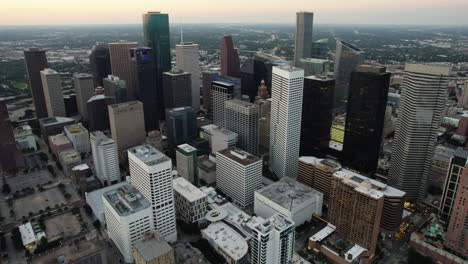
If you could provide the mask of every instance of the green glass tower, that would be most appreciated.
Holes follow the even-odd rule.
[[[169,29],[169,15],[158,12],[149,12],[143,15],[144,46],[152,48],[153,52],[156,77],[156,86],[158,97],[158,105],[160,117],[164,117],[164,111],[165,107],[163,98],[162,73],[171,70],[170,36]]]

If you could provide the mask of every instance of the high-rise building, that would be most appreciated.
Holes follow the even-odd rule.
[[[157,93],[159,88],[156,85],[156,74],[154,66],[154,58],[152,48],[140,47],[138,48],[132,48],[130,52],[132,61],[136,70],[136,98],[143,103],[145,122],[145,127],[147,131],[152,131],[159,128],[160,112],[158,111],[159,105],[163,103]]]
[[[343,164],[348,167],[363,173],[370,175],[376,172],[381,146],[387,101],[387,97],[390,78],[390,73],[386,73],[386,67],[367,65],[359,65],[351,74],[345,128],[345,133],[343,149]]]
[[[158,235],[154,233],[144,235],[143,239],[135,243],[133,249],[135,264],[176,264],[175,259],[174,250],[163,238]]]
[[[104,131],[110,129],[108,106],[109,105],[114,103],[114,98],[107,97],[104,93],[104,89],[101,87],[97,87],[95,90],[95,94],[87,101],[88,119],[88,128],[90,132],[98,130]]]
[[[144,197],[131,184],[127,184],[108,191],[103,194],[103,205],[108,235],[123,256],[126,263],[134,263],[133,248],[136,242],[142,240],[144,235],[154,231],[155,226],[152,217],[151,203]]]
[[[118,150],[116,144],[113,140],[109,138],[100,131],[90,132],[90,138],[93,160],[97,177],[103,185],[110,185],[121,181],[120,175],[119,162]]]
[[[29,86],[33,100],[37,118],[44,118],[48,116],[43,87],[40,71],[48,68],[48,64],[45,51],[38,48],[28,48],[24,50],[26,70]]]
[[[305,58],[310,58],[311,56],[312,41],[313,21],[313,12],[296,12],[296,21],[295,44],[295,49],[294,60],[295,66],[298,66],[300,59]]]
[[[116,104],[117,103],[122,103],[127,101],[127,89],[126,82],[118,77],[114,75],[108,75],[107,78],[102,79],[105,95],[108,97],[114,98]]]
[[[224,118],[225,128],[237,134],[238,136],[237,143],[237,147],[245,151],[254,155],[258,155],[259,151],[259,133],[258,129],[259,125],[259,113],[257,104],[252,103],[235,99],[233,100],[225,101]]]
[[[349,43],[337,39],[336,46],[336,52],[334,66],[335,90],[335,105],[338,106],[344,102],[348,99],[348,92],[351,75],[351,73],[356,67],[364,62],[364,52],[358,48]]]
[[[216,175],[217,187],[221,190],[228,196],[232,198],[236,204],[244,208],[254,204],[254,192],[262,187],[262,171],[263,163],[261,159],[235,147],[230,147],[226,149],[218,151],[216,157],[217,164]]]
[[[112,73],[110,55],[109,49],[108,45],[101,43],[96,43],[92,48],[91,55],[90,53],[89,58],[93,79],[94,87],[103,86],[103,78],[104,78]]]
[[[233,92],[233,97],[237,99],[242,99],[242,79],[240,78],[229,76],[221,75],[217,75],[213,77],[213,81],[217,81],[226,83],[233,84],[234,85]]]
[[[270,153],[269,157],[270,169],[277,177],[281,178],[286,176],[296,178],[297,168],[297,160],[299,157],[301,126],[302,104],[304,76],[304,70],[285,65],[273,68],[271,108],[270,146]]]
[[[198,176],[197,163],[198,159],[197,154],[197,149],[188,144],[182,144],[177,146],[176,151],[176,158],[178,175],[193,184],[198,185]]]
[[[4,172],[11,171],[17,169],[16,152],[16,144],[12,126],[9,118],[9,114],[7,108],[5,100],[0,100],[0,163],[2,168]]]
[[[179,145],[185,143],[189,137],[197,136],[196,115],[196,110],[191,107],[179,107],[181,108],[166,109],[166,132],[171,153],[174,154],[175,148]]]
[[[75,73],[73,76],[73,85],[75,90],[78,112],[85,121],[88,116],[87,111],[87,101],[93,96],[95,88],[93,81],[93,76],[89,74],[79,73]]]
[[[196,109],[200,109],[200,79],[199,54],[199,45],[192,42],[183,42],[176,45],[176,66],[180,69],[191,74],[191,106]]]
[[[325,38],[312,43],[311,54],[311,58],[314,58],[326,60],[328,57],[328,40],[329,39]]]
[[[109,43],[109,49],[110,59],[112,71],[112,75],[116,76],[125,81],[127,89],[127,100],[133,100],[137,99],[137,87],[136,80],[137,70],[132,61],[130,55],[130,49],[138,47],[138,42],[117,42],[115,43]]]
[[[301,131],[300,150],[300,156],[325,156],[329,145],[330,137],[330,133],[333,117],[334,95],[335,80],[324,77],[309,76],[304,78],[304,83],[302,109]]]
[[[250,263],[255,264],[286,263],[292,263],[292,259],[294,254],[295,230],[295,225],[293,221],[279,214],[277,214],[256,225],[252,230],[253,236],[250,241],[251,255]]]
[[[89,134],[88,130],[80,123],[76,124],[70,125],[64,127],[64,131],[67,137],[69,138],[73,145],[73,147],[77,152],[82,153],[90,153],[91,151],[90,141]]]
[[[330,71],[330,62],[331,61],[327,60],[312,58],[303,58],[302,60],[301,58],[297,64],[298,69],[299,68],[304,69],[304,74],[305,76],[318,75],[323,75]]]
[[[225,149],[229,147],[232,147],[237,145],[238,135],[235,133],[227,129],[223,128],[215,128],[212,130],[211,145],[211,152],[214,156],[219,151]]]
[[[224,127],[224,106],[225,102],[233,98],[233,94],[234,86],[233,84],[217,81],[213,81],[211,87],[211,103],[212,107],[211,107],[213,115],[213,124],[219,127]]]
[[[198,222],[204,219],[207,211],[207,194],[202,191],[184,178],[180,177],[173,180],[173,184],[175,200],[175,205],[177,213],[177,218],[188,224],[193,224]]]
[[[240,77],[240,63],[239,59],[238,50],[234,48],[233,40],[231,35],[225,35],[222,39],[220,54],[221,66],[221,75],[229,76],[234,77]]]
[[[203,91],[202,89],[203,97],[203,106],[210,114],[211,112],[211,87],[214,77],[218,75],[218,73],[213,71],[206,71],[202,72],[202,77]]]
[[[406,64],[400,107],[399,108],[399,118],[392,150],[392,161],[389,176],[389,184],[406,192],[409,199],[421,199],[425,197],[428,184],[428,176],[441,118],[441,113],[444,106],[447,95],[446,93],[447,79],[451,72],[451,66],[447,65],[411,64]]]
[[[47,68],[40,72],[42,82],[42,86],[44,90],[44,96],[46,105],[47,113],[49,117],[58,116],[66,116],[64,101],[62,91],[61,78],[59,73],[51,69]]]
[[[144,44],[146,47],[150,47],[153,51],[154,59],[153,59],[157,93],[156,91],[157,98],[164,98],[163,92],[162,73],[171,70],[171,57],[170,44],[169,21],[169,15],[158,12],[149,12],[143,15],[143,22]],[[165,108],[164,102],[160,101],[158,106],[160,117],[164,117]]]
[[[163,72],[163,83],[164,103],[166,108],[172,108],[183,107],[192,105],[192,97],[191,84],[192,86],[191,74],[180,69],[175,68],[168,72]]]
[[[63,95],[66,114],[67,118],[68,117],[74,116],[78,114],[78,110],[76,94]]]
[[[173,242],[177,240],[174,197],[173,191],[172,170],[172,164],[171,159],[150,145],[141,145],[128,150],[129,164],[132,185],[136,187],[151,204],[153,219],[156,231],[168,241]]]
[[[143,104],[138,101],[131,101],[122,103],[109,105],[108,108],[111,132],[112,134],[112,138],[115,142],[120,150],[122,150],[142,144],[145,140],[146,135],[144,117]]]

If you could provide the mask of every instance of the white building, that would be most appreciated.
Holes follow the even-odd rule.
[[[35,151],[37,150],[37,146],[35,137],[32,131],[32,128],[28,125],[24,125],[18,127],[14,129],[14,135],[16,143],[17,149],[20,150],[26,150],[31,149]]]
[[[184,178],[191,183],[198,185],[198,176],[197,178],[198,172],[196,167],[197,161],[197,149],[188,144],[182,144],[176,147],[176,153],[177,169],[179,176]]]
[[[196,109],[200,109],[200,80],[199,53],[199,45],[192,42],[183,42],[176,45],[176,67],[186,72],[191,73],[191,84],[192,104],[191,106]]]
[[[218,151],[225,149],[229,147],[236,146],[237,142],[238,136],[237,134],[227,129],[223,128],[216,128],[212,130],[211,145],[211,151],[215,156]]]
[[[304,70],[285,65],[273,68],[272,79],[271,115],[270,136],[270,152],[269,159],[271,171],[280,178],[287,177],[295,178],[297,173],[297,160],[299,157],[300,137],[301,129],[302,103],[304,75]]]
[[[167,241],[172,242],[177,241],[177,235],[175,215],[175,209],[172,176],[172,163],[171,159],[152,146],[146,144],[131,148],[128,151],[130,173],[132,185],[136,187],[151,203],[155,228]]]
[[[66,135],[70,140],[75,150],[80,153],[87,153],[91,152],[90,140],[89,133],[87,129],[83,127],[81,123],[77,123],[79,124],[75,124],[69,125],[64,127],[64,131]]]
[[[213,124],[219,127],[224,127],[224,106],[225,102],[232,99],[234,95],[234,84],[229,83],[220,81],[213,81],[211,87],[211,101],[213,117]]]
[[[175,201],[175,205],[177,213],[178,218],[188,224],[195,223],[203,219],[207,211],[207,195],[188,181],[181,177],[177,177],[179,178],[174,179],[173,184]]]
[[[105,223],[105,219],[103,201],[102,197],[105,192],[121,187],[130,183],[124,181],[119,183],[89,192],[85,192],[85,198],[86,202],[90,207],[92,210],[94,216],[104,225]]]
[[[207,240],[210,244],[216,251],[218,253],[225,258],[226,262],[230,264],[241,264],[248,263],[248,245],[244,238],[232,228],[226,224],[222,222],[215,222],[210,224],[206,229],[202,230],[202,237]]]
[[[216,171],[217,177],[217,187],[227,195],[233,199],[235,203],[244,208],[250,205],[254,202],[254,192],[262,187],[262,159],[252,155],[235,147],[231,147],[217,152],[217,167]]]
[[[112,189],[104,193],[102,197],[103,201],[108,236],[114,243],[124,258],[126,263],[132,263],[134,260],[133,249],[133,245],[137,242],[143,239],[143,235],[154,231],[154,226],[152,218],[152,212],[150,203],[130,184]]]
[[[24,247],[29,250],[34,250],[40,241],[42,237],[46,237],[45,233],[39,227],[35,228],[33,226],[30,221],[26,223],[19,226],[19,230],[23,244]]]
[[[59,116],[62,117],[66,116],[65,106],[63,98],[61,80],[60,74],[52,69],[47,68],[39,72],[40,73],[43,87],[46,106],[48,116],[51,117]]]
[[[110,185],[121,181],[119,163],[119,159],[117,146],[115,142],[111,139],[106,136],[100,131],[91,132],[91,144],[93,160],[97,178],[105,185]]]
[[[252,229],[253,235],[252,239],[250,240],[251,254],[251,258],[250,262],[253,264],[282,264],[291,263],[294,253],[295,225],[293,221],[279,214],[277,214],[267,219],[263,222],[259,224]]]
[[[303,184],[289,177],[286,177],[255,192],[254,213],[259,216],[266,219],[276,214],[280,214],[292,220],[298,226],[311,219],[313,214],[320,216],[322,215],[323,194],[322,193]]]
[[[212,139],[213,129],[217,128],[219,127],[213,124],[208,124],[210,125],[207,125],[200,127],[200,137],[205,139],[208,140],[209,144],[210,152],[212,148]]]
[[[237,143],[237,147],[245,151],[254,155],[258,155],[259,151],[259,116],[258,105],[247,101],[242,101],[237,99],[225,101],[225,128],[237,134],[238,136]]]

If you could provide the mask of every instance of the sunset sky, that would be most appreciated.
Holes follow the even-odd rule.
[[[393,0],[389,1],[375,0],[231,0],[0,0],[0,25],[76,24],[114,24],[141,23],[141,14],[150,11],[161,11],[170,14],[170,23],[225,23],[257,23],[261,22],[294,23],[294,12],[299,11],[311,11],[315,13],[315,23],[322,24],[332,23],[363,24],[406,24],[439,25],[468,25],[468,0]]]

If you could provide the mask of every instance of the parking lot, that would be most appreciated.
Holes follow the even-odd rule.
[[[54,182],[58,179],[54,178],[47,169],[42,169],[42,170],[30,172],[25,174],[21,172],[16,175],[17,176],[7,178],[7,182],[10,186],[13,193],[28,187],[33,188],[37,187],[38,184],[44,184],[50,181]]]
[[[28,216],[29,212],[37,213],[41,210],[45,210],[48,206],[53,209],[56,204],[67,203],[64,197],[58,188],[51,188],[53,189],[46,190],[42,192],[36,192],[29,196],[14,200],[13,205],[16,215],[16,219],[19,220],[24,216]]]
[[[45,221],[46,230],[46,234],[49,239],[53,239],[54,237],[61,236],[65,238],[74,236],[80,233],[81,227],[79,222],[76,216],[71,213],[67,213],[52,218]]]

